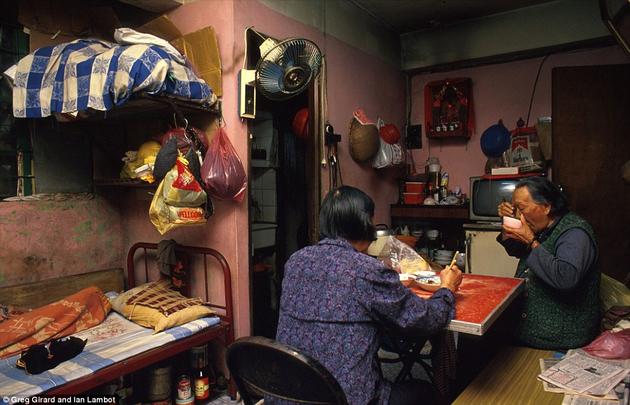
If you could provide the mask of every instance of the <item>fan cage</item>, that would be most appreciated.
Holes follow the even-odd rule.
[[[265,54],[258,62],[256,68],[256,84],[262,94],[270,100],[283,100],[299,94],[306,89],[311,81],[319,74],[322,56],[319,47],[312,41],[301,38],[289,38],[278,43]]]

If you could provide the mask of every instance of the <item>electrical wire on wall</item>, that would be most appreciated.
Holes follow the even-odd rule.
[[[547,56],[544,56],[539,65],[536,77],[533,86],[528,111],[525,127],[529,127],[529,123],[532,106],[534,97],[542,67],[549,56],[550,55],[545,55]]]
[[[319,124],[321,151],[321,167],[328,170],[328,191],[336,188],[343,184],[337,145],[340,139],[340,135],[334,134],[334,130],[328,119],[327,75],[327,67],[326,56],[327,44],[326,21],[327,17],[326,12],[326,2],[324,1],[321,8],[322,22],[323,50],[321,71],[319,78],[318,98],[319,106]]]
[[[338,150],[337,145],[340,137],[334,133],[334,129],[327,119],[328,113],[327,82],[327,67],[325,55],[322,59],[321,81],[320,92],[321,113],[323,134],[322,142],[324,149],[324,154],[322,162],[326,159],[329,177],[329,190],[336,188],[343,184],[341,172],[340,162],[338,158]]]
[[[409,128],[411,124],[411,118],[412,106],[411,93],[412,89],[411,82],[411,78],[409,74],[405,74],[405,88],[406,114],[405,137],[405,142],[403,142],[403,145],[405,153],[405,164],[410,164],[411,166],[409,173],[404,173],[407,175],[415,174],[416,168],[412,150],[408,148],[409,142],[408,138],[409,134]]]

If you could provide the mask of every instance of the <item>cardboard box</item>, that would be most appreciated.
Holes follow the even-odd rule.
[[[215,32],[212,27],[206,27],[202,29],[171,41],[171,43],[185,55],[191,62],[196,69],[195,73],[207,83],[218,97],[222,97],[222,86],[221,63],[218,45]]]
[[[25,0],[19,2],[18,21],[27,28],[30,38],[30,51],[46,46],[72,41],[78,38],[93,37],[113,41],[113,34],[115,29],[121,27],[121,23],[112,8],[108,6],[90,6],[84,3],[71,0],[48,1],[44,0]]]
[[[216,34],[213,28],[209,26],[195,32],[184,35],[178,30],[168,17],[163,15],[137,28],[137,31],[154,35],[167,40],[183,54],[185,55],[195,68],[195,73],[207,83],[218,97],[222,97],[222,86],[221,63],[220,56]]]

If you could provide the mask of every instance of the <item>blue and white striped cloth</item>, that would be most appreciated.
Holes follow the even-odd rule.
[[[88,340],[87,344],[82,353],[50,370],[37,375],[30,375],[15,366],[18,355],[0,360],[0,405],[4,397],[22,398],[32,396],[52,388],[87,375],[110,365],[151,349],[191,335],[203,329],[217,325],[221,320],[217,317],[202,318],[155,334],[153,329],[145,328],[127,320],[117,313],[113,312],[108,315],[105,321],[97,326],[73,335]]]
[[[53,113],[73,113],[90,108],[103,111],[124,104],[134,92],[145,92],[151,94],[164,93],[179,98],[211,105],[216,101],[216,97],[208,85],[187,66],[177,62],[173,56],[160,46],[147,44],[119,45],[105,41],[93,39],[80,39],[72,42],[41,48],[21,59],[15,67],[13,74],[13,113],[15,117],[32,118],[49,116]]]

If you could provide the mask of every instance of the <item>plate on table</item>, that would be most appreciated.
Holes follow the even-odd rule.
[[[429,277],[421,277],[417,278],[416,283],[418,286],[424,290],[433,292],[439,289],[441,285],[441,278],[437,275]]]

